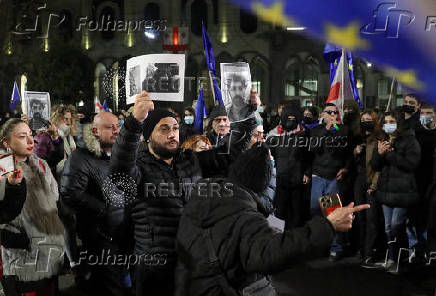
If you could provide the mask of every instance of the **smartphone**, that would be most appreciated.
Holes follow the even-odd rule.
[[[0,166],[6,171],[0,171],[0,175],[3,175],[11,172],[15,170],[14,159],[12,153],[11,155],[5,156],[4,157],[0,159]]]
[[[326,217],[332,212],[336,209],[342,207],[342,203],[339,194],[335,193],[333,193],[321,197],[319,198],[319,202],[321,210],[322,213],[324,217]]]

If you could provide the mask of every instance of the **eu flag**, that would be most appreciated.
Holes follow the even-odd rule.
[[[210,39],[206,30],[203,21],[202,23],[202,29],[203,45],[205,53],[206,62],[208,67],[210,78],[212,81],[211,89],[212,88],[215,100],[217,101],[219,105],[224,105],[222,98],[221,90],[220,89],[216,80],[216,73],[215,60],[213,48]]]
[[[111,112],[111,110],[108,105],[105,99],[103,103],[103,108],[105,112]]]
[[[203,120],[206,116],[207,118],[207,113],[203,95],[203,89],[200,89],[200,90],[197,101],[195,113],[194,127],[198,130],[202,132],[203,130]]]
[[[10,104],[10,108],[11,112],[13,112],[18,104],[20,103],[21,99],[20,94],[16,81],[14,82],[13,91],[11,97]]]
[[[302,33],[333,43],[358,56],[368,60],[404,86],[413,89],[424,97],[436,103],[436,84],[434,80],[436,69],[436,60],[433,55],[436,50],[436,18],[431,16],[436,15],[436,1],[419,1],[401,0],[391,1],[369,0],[364,1],[324,0],[232,0],[244,8],[255,12],[262,20],[286,27],[303,27],[307,29]]]

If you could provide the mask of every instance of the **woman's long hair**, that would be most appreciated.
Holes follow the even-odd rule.
[[[381,139],[384,137],[384,133],[381,127],[379,120],[378,115],[375,111],[368,109],[367,109],[363,111],[360,116],[360,121],[362,117],[362,116],[366,114],[371,116],[371,118],[374,124],[374,128],[371,132],[369,136],[369,140],[376,140]],[[363,137],[363,134],[361,130],[362,135]]]
[[[401,117],[402,113],[398,112],[397,112],[392,111],[384,113],[384,114],[381,119],[381,124],[384,124],[385,120],[385,119],[387,116],[391,116],[394,118],[395,118],[397,124],[397,128],[393,134],[391,135],[395,138],[393,139],[397,138],[403,134],[404,130],[404,118]],[[385,133],[384,134],[384,139],[388,139],[389,137],[390,136]]]
[[[63,123],[64,115],[69,112],[70,112],[72,117],[72,124],[70,134],[71,136],[75,136],[77,135],[77,131],[78,119],[76,109],[73,105],[64,105],[60,104],[62,105],[57,105],[52,108],[51,119],[51,123],[56,125],[56,124],[62,120]]]

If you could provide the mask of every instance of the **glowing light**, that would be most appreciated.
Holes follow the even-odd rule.
[[[286,30],[289,31],[301,31],[306,30],[306,27],[287,27]]]
[[[149,39],[156,39],[156,34],[154,32],[148,31],[146,31],[144,32],[145,36]]]
[[[48,52],[49,50],[49,42],[48,38],[45,38],[44,41],[44,52]]]
[[[368,64],[366,64],[368,68],[372,67],[372,63],[368,62],[366,63]]]
[[[88,30],[83,30],[82,37],[82,46],[85,50],[89,50],[91,48],[91,44],[89,36],[89,34]]]
[[[79,107],[84,106],[84,103],[82,99],[78,104],[78,106],[81,106]]]
[[[228,42],[228,38],[227,25],[223,23],[222,28],[221,42],[223,43],[227,43]]]

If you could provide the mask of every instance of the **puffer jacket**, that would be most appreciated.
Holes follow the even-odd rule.
[[[329,247],[334,236],[333,228],[328,220],[322,217],[315,217],[303,227],[287,230],[283,234],[270,227],[265,217],[265,210],[262,205],[257,194],[241,186],[234,184],[226,185],[229,181],[225,179],[211,179],[204,182],[221,184],[219,193],[214,193],[206,198],[194,190],[190,200],[184,210],[177,235],[177,248],[182,272],[176,274],[178,284],[176,294],[193,296],[200,295],[225,295],[220,284],[222,276],[217,268],[211,268],[205,235],[206,229],[210,229],[213,246],[229,284],[237,291],[241,291],[245,287],[264,276],[287,268],[297,259],[319,255]]]
[[[421,155],[421,151],[420,146],[415,137],[415,133],[413,129],[408,129],[395,139],[393,146],[393,151],[384,155],[380,155],[376,146],[374,150],[371,162],[371,166],[376,172],[380,172],[375,196],[376,200],[383,204],[393,207],[408,207],[415,203],[419,202],[419,198],[415,176],[415,171],[419,166]]]
[[[73,152],[66,162],[60,184],[61,206],[61,216],[70,233],[68,237],[73,240],[68,244],[69,251],[73,254],[73,258],[77,261],[77,246],[74,240],[76,231],[89,253],[98,252],[102,249],[110,250],[112,253],[129,252],[133,240],[129,238],[130,223],[129,218],[129,206],[128,202],[119,204],[115,202],[117,193],[110,193],[113,195],[104,195],[104,191],[111,188],[109,180],[110,168],[110,158],[102,149],[96,137],[92,133],[90,125],[84,128],[84,140],[86,147],[79,147]],[[106,202],[108,197],[115,199],[110,202]]]
[[[134,225],[134,232],[135,244],[134,251],[136,255],[149,254],[166,254],[167,264],[161,268],[172,269],[175,265],[177,257],[175,249],[175,240],[181,214],[186,203],[191,193],[192,187],[203,175],[211,175],[224,173],[234,157],[243,151],[248,145],[252,134],[241,132],[236,134],[245,135],[242,139],[234,138],[229,145],[223,145],[216,149],[196,153],[189,150],[183,151],[179,150],[173,159],[172,164],[168,165],[165,161],[156,158],[148,150],[147,145],[141,144],[139,140],[143,129],[142,124],[131,116],[126,119],[112,151],[111,166],[114,173],[127,174],[135,180],[138,190],[137,198],[132,205],[132,221]],[[252,124],[246,124],[247,131],[252,131]]]

